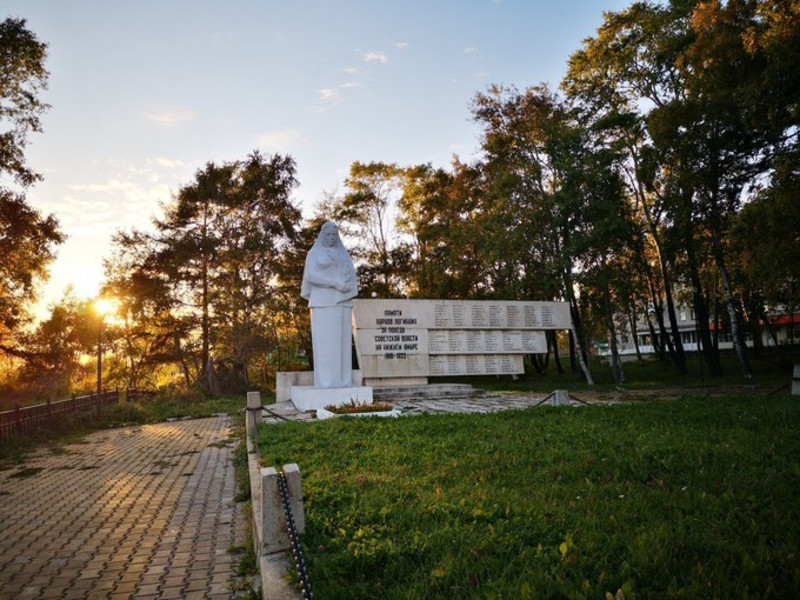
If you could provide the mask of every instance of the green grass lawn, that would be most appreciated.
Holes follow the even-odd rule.
[[[302,540],[316,599],[398,598],[797,598],[800,594],[800,400],[784,394],[765,397],[689,397],[671,402],[657,401],[601,406],[546,408],[486,415],[423,416],[394,419],[333,419],[321,422],[260,426],[262,464],[277,466],[296,461],[302,471],[307,528]]]

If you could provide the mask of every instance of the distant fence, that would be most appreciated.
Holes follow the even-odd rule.
[[[5,439],[13,434],[22,435],[30,435],[42,429],[56,427],[61,421],[61,417],[68,414],[77,414],[86,415],[90,413],[96,417],[101,416],[103,407],[118,402],[123,393],[128,400],[152,394],[153,392],[136,389],[128,389],[123,392],[116,390],[82,396],[74,396],[70,399],[31,406],[17,406],[12,410],[0,412],[0,440]]]

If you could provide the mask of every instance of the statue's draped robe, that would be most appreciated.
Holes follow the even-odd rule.
[[[308,300],[310,309],[314,366],[314,387],[329,388],[351,387],[352,383],[351,319],[353,299],[358,294],[356,273],[352,261],[339,240],[333,247],[325,246],[320,233],[320,238],[309,252],[306,261],[301,295]]]

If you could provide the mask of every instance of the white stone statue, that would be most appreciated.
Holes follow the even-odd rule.
[[[301,291],[301,296],[308,300],[310,309],[314,368],[314,388],[347,388],[352,385],[351,328],[352,300],[358,293],[356,272],[352,260],[340,239],[337,226],[328,220],[322,227],[319,235],[306,258]]]

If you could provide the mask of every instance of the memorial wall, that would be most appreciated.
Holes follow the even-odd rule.
[[[427,378],[439,376],[520,374],[524,372],[523,355],[546,352],[545,329],[568,329],[570,325],[568,306],[566,302],[434,300],[384,300],[356,299],[353,311],[353,330],[359,362],[366,385],[407,385],[427,383]]]

